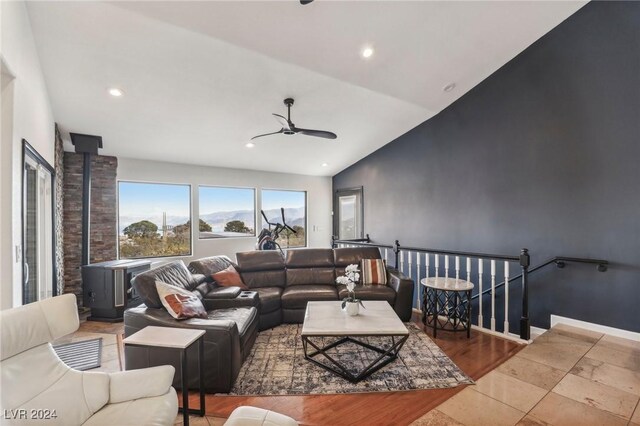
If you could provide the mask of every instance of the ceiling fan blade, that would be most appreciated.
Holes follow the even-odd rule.
[[[258,135],[251,138],[251,140],[253,140],[257,138],[263,137],[271,135],[283,133],[284,131],[284,129],[280,129],[279,131],[265,134]]]
[[[327,131],[307,129],[297,128],[298,127],[291,129],[296,133],[303,134],[305,135],[324,138],[329,139],[335,139],[338,137],[335,133]]]
[[[272,115],[273,115],[282,127],[283,129],[290,130],[291,128],[291,126],[288,120],[284,116],[277,114],[273,113]]]

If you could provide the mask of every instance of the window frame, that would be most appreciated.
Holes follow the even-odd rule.
[[[197,185],[198,191],[198,209],[197,213],[198,225],[200,218],[200,207],[201,203],[200,190],[201,187],[210,188],[237,189],[242,189],[253,190],[253,198],[254,220],[254,231],[253,235],[248,234],[244,236],[216,237],[218,238],[201,238],[199,230],[197,231],[198,235],[198,241],[214,241],[238,239],[256,238],[258,234],[257,230],[258,212],[258,208],[257,195],[258,189],[255,187],[229,186],[219,185],[199,184]]]
[[[300,192],[304,193],[304,204],[305,226],[305,234],[304,245],[301,246],[289,247],[282,249],[284,250],[301,248],[305,248],[309,247],[309,242],[308,232],[309,228],[308,207],[308,190],[291,189],[271,188],[260,188],[260,204],[261,210],[264,210],[263,201],[263,192],[266,191],[294,192]],[[262,230],[262,215],[260,215],[261,227]]]
[[[146,256],[122,258],[120,251],[119,231],[120,227],[120,183],[148,184],[157,185],[163,185],[186,186],[189,188],[189,220],[193,222],[193,199],[192,184],[190,183],[167,182],[151,181],[127,179],[116,179],[116,207],[117,211],[116,228],[116,238],[117,242],[116,247],[116,254],[117,260],[157,259],[165,259],[169,258],[174,259],[194,257],[194,248],[193,227],[191,228],[189,248],[189,254],[184,254],[157,256]]]

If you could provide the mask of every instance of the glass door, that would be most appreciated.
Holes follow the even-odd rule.
[[[53,199],[53,190],[54,170],[27,142],[23,141],[23,250],[23,303],[25,304],[51,297],[55,294],[54,236],[53,229],[54,220]]]
[[[336,195],[334,203],[335,220],[334,227],[335,233],[340,240],[360,239],[364,237],[362,192],[363,194],[363,188],[354,188],[350,189],[343,189],[336,191]]]

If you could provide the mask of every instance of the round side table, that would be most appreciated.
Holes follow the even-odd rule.
[[[433,338],[437,337],[437,329],[456,332],[466,331],[468,339],[470,337],[471,321],[471,294],[474,287],[473,283],[462,279],[439,277],[430,277],[421,280],[421,285],[424,286],[423,303],[423,321],[424,325],[433,329]]]

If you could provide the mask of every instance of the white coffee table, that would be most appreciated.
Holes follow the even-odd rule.
[[[353,383],[359,382],[397,358],[399,352],[409,336],[409,331],[399,318],[391,306],[385,301],[363,301],[364,307],[357,316],[350,316],[341,310],[341,301],[308,302],[301,335],[306,359],[321,367],[338,375]],[[327,351],[347,342],[353,343],[380,354],[374,361],[355,374],[346,369],[339,361],[327,353]],[[357,339],[359,337],[389,337],[389,345],[384,347],[377,347]],[[336,341],[324,346],[314,341],[325,337],[338,337]],[[316,360],[320,357],[326,359],[330,363],[324,363]]]

